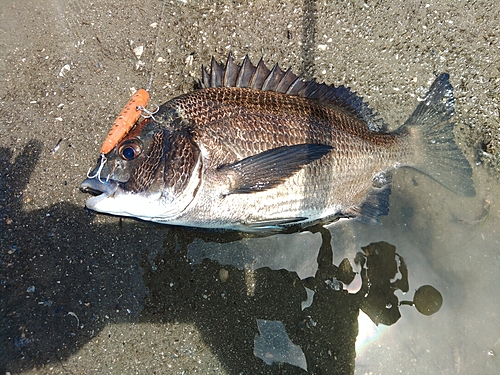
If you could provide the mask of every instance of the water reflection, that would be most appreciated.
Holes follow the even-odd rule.
[[[317,227],[307,234],[297,234],[298,241],[312,240],[309,245],[297,248],[310,255],[301,259],[308,267],[301,267],[298,263],[291,264],[286,254],[291,249],[287,241],[280,242],[281,237],[242,238],[235,234],[228,235],[172,228],[164,242],[164,251],[151,258],[146,250],[143,255],[144,281],[150,292],[142,318],[148,321],[170,321],[182,317],[182,321],[195,321],[204,338],[224,362],[230,372],[275,373],[277,368],[288,373],[300,373],[306,370],[312,373],[350,373],[354,372],[355,346],[358,333],[358,314],[361,309],[377,324],[393,325],[401,316],[399,301],[394,292],[399,291],[405,293],[409,290],[408,270],[403,258],[396,253],[396,247],[386,242],[372,243],[361,248],[352,262],[345,258],[336,266],[333,262],[332,235],[328,229]],[[269,263],[265,264],[264,256],[250,263],[252,251],[267,255]],[[303,269],[311,269],[312,263],[316,264],[314,275],[308,275]],[[311,250],[319,242],[319,249]]]
[[[262,360],[268,365],[286,363],[300,368],[307,371],[307,362],[304,353],[299,346],[294,344],[288,337],[284,324],[280,321],[270,321],[261,319],[257,319],[257,324],[259,331],[259,335],[255,336],[254,343],[254,355]]]

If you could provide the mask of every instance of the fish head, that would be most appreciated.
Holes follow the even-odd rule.
[[[138,124],[106,155],[101,154],[95,167],[88,175],[81,185],[81,190],[94,195],[86,200],[86,207],[95,211],[114,215],[134,217],[145,220],[167,222],[178,216],[194,198],[201,180],[201,152],[185,128],[166,127],[150,117]]]

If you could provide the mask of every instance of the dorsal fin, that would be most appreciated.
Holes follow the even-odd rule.
[[[361,97],[343,85],[338,87],[317,82],[313,80],[306,80],[294,74],[291,69],[284,71],[276,63],[270,71],[262,59],[255,67],[246,55],[241,65],[235,63],[231,53],[229,53],[225,66],[219,64],[212,56],[210,72],[202,66],[202,79],[199,83],[201,88],[231,87],[250,88],[258,90],[279,92],[287,95],[298,96],[330,103],[351,113],[365,122],[371,131],[386,131],[387,127],[385,123],[369,106]]]

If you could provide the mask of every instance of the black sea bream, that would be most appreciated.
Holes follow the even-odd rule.
[[[438,76],[426,95],[406,122],[394,132],[388,132],[385,124],[361,98],[344,86],[336,87],[305,80],[288,71],[283,72],[276,64],[270,71],[261,60],[256,67],[246,58],[238,66],[229,55],[225,68],[212,60],[210,72],[202,68],[201,89],[175,98],[162,105],[154,115],[139,122],[106,154],[101,154],[97,165],[82,184],[82,190],[95,195],[87,200],[86,206],[95,211],[162,223],[195,227],[229,229],[252,232],[305,228],[318,223],[327,224],[341,218],[356,218],[370,222],[378,222],[378,216],[387,214],[392,172],[401,167],[416,168],[456,193],[468,196],[475,194],[471,177],[471,167],[454,142],[452,117],[454,100],[448,74]]]

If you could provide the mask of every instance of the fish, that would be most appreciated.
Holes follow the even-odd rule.
[[[454,112],[453,88],[446,73],[439,74],[406,122],[394,131],[389,131],[386,123],[363,99],[348,87],[329,85],[302,78],[289,69],[284,71],[276,63],[270,70],[262,59],[254,66],[247,55],[239,65],[230,53],[225,64],[219,63],[212,57],[210,69],[203,67],[197,89],[168,101],[125,130],[119,140],[105,141],[107,153],[101,152],[96,165],[81,185],[81,191],[93,195],[86,200],[86,208],[98,212],[172,225],[256,233],[305,230],[315,225],[328,225],[342,219],[355,219],[379,225],[381,216],[388,214],[392,174],[401,167],[417,169],[458,195],[475,196],[471,166],[454,140],[452,116]]]

